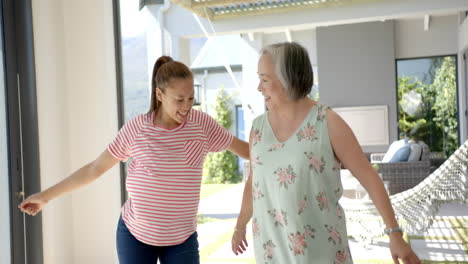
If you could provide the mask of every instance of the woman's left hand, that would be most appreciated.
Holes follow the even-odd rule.
[[[390,248],[391,254],[395,264],[402,264],[400,263],[409,264],[420,264],[421,262],[417,256],[413,251],[411,248],[404,240],[401,233],[392,233],[390,236]]]
[[[247,249],[248,245],[246,237],[246,228],[245,226],[240,228],[236,227],[233,234],[231,243],[232,245],[232,250],[235,255],[241,254],[245,252]]]

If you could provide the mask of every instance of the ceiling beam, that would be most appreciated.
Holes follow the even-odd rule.
[[[430,19],[431,19],[430,15],[426,14],[424,16],[424,31],[428,31],[430,26]]]
[[[288,42],[292,42],[292,38],[291,33],[289,28],[286,28],[285,31],[286,38]]]

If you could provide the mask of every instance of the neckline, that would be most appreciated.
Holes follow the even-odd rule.
[[[155,125],[154,122],[155,111],[152,112],[149,118],[149,123],[148,121],[149,126],[156,130],[164,132],[175,132],[179,130],[184,127],[191,115],[193,108],[188,115],[186,120],[180,124],[176,127],[170,129]]]
[[[315,109],[319,107],[319,103],[318,102],[314,104],[301,122],[300,124],[295,130],[286,140],[282,141],[278,140],[278,138],[275,133],[271,125],[269,120],[268,113],[266,115],[267,124],[270,131],[271,132],[276,143],[284,144],[291,140],[305,124],[306,121],[310,119],[309,118],[313,111],[315,111]]]

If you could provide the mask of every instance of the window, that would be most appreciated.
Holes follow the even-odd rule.
[[[150,88],[150,79],[151,77],[149,72],[152,65],[148,57],[146,24],[145,19],[148,14],[143,10],[138,10],[139,0],[120,0],[120,13],[121,21],[132,21],[132,23],[121,23],[121,56],[122,62],[123,96],[121,104],[124,114],[124,123],[139,114],[147,112],[149,106]]]
[[[117,62],[122,67],[117,69],[118,75],[117,79],[119,100],[118,104],[119,110],[119,123],[121,127],[126,122],[139,114],[147,112],[150,104],[150,72],[154,63],[149,61],[148,48],[148,14],[147,10],[139,10],[139,0],[117,0],[113,3],[116,5],[115,12],[116,23],[118,26],[115,33],[116,37],[116,58]],[[125,190],[125,182],[128,162],[124,163],[120,163],[121,175],[121,203],[123,204],[127,199],[127,194]],[[157,47],[160,43],[154,43]]]
[[[436,57],[397,60],[398,104],[398,117],[400,137],[405,137],[416,140],[421,140],[428,144],[431,151],[442,152],[446,155],[451,155],[459,146],[458,123],[457,74],[457,65],[456,56],[440,56]]]
[[[245,129],[244,114],[243,110],[242,105],[237,105],[235,106],[236,116],[236,136],[240,139],[245,141],[246,140],[245,133]],[[238,167],[239,173],[243,173],[243,167],[244,159],[240,157],[238,157]]]

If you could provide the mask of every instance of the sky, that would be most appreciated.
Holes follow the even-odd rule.
[[[139,0],[120,0],[120,6],[121,26],[122,38],[126,38],[133,37],[140,34],[144,32],[147,22],[146,18],[147,12],[145,9],[139,10]]]

